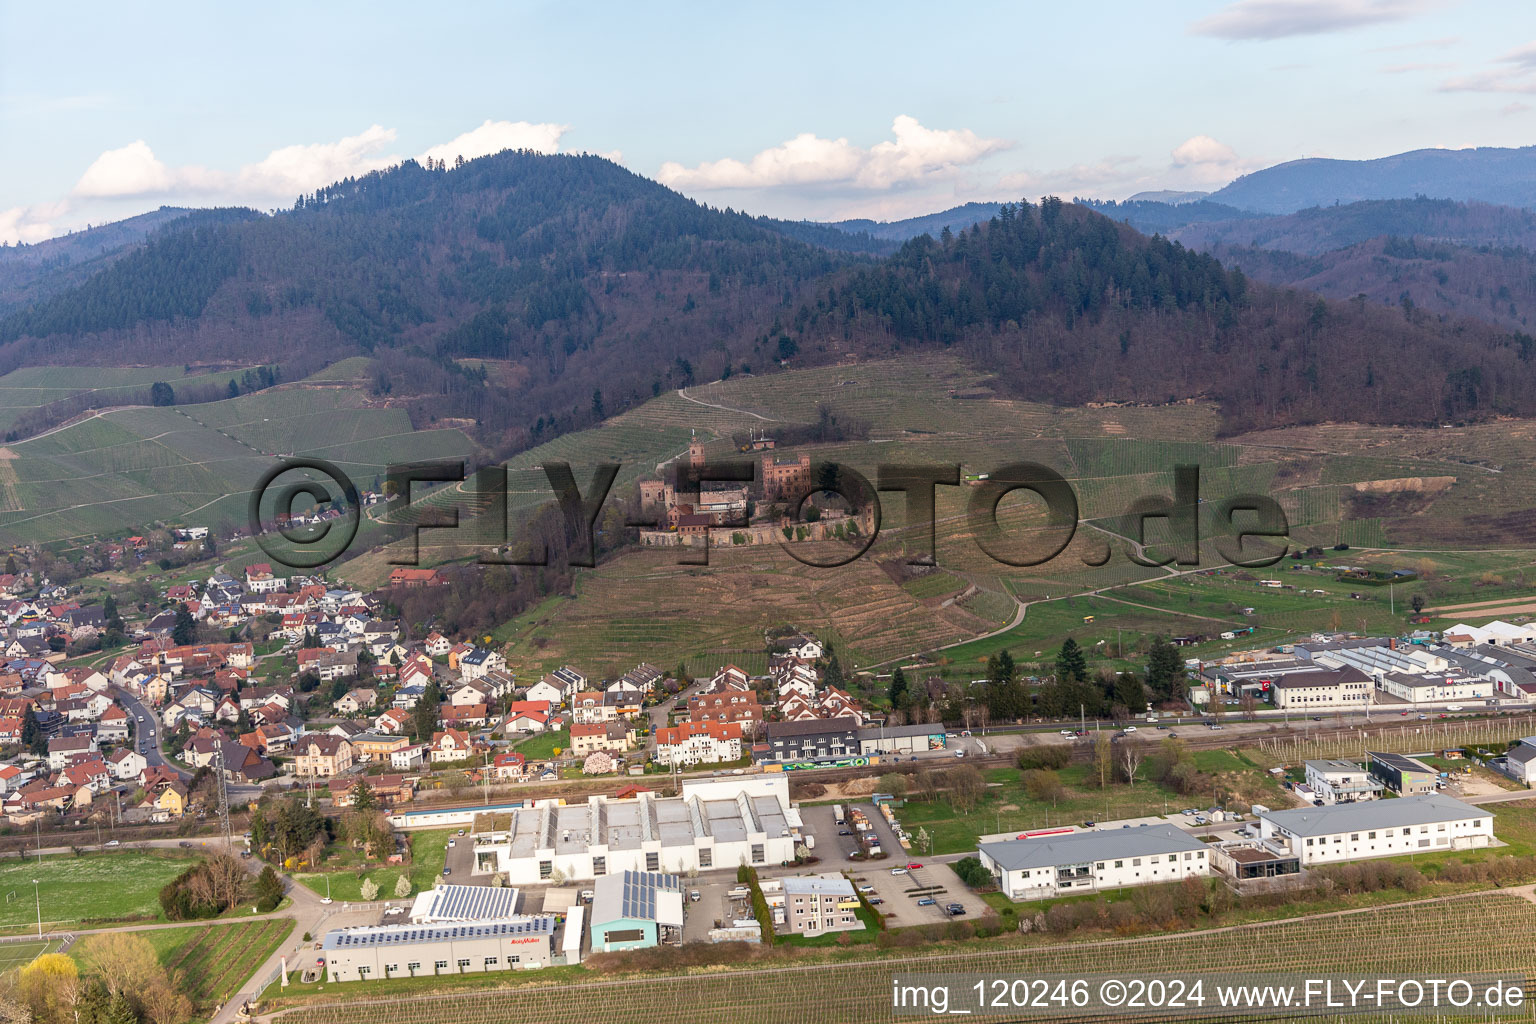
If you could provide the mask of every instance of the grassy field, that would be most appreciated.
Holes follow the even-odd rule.
[[[191,858],[134,851],[92,853],[78,858],[69,854],[0,862],[0,932],[17,933],[36,927],[39,899],[44,929],[73,928],[88,920],[105,922],[114,919],[161,919],[158,890],[192,864]],[[33,879],[39,882],[34,896]]]
[[[411,879],[414,893],[432,887],[444,866],[448,838],[456,833],[457,829],[442,829],[410,832],[411,863],[404,868],[379,866],[373,868],[340,870],[295,874],[296,879],[319,895],[329,895],[338,902],[362,902],[361,887],[364,879],[371,879],[379,888],[378,899],[393,899],[398,878],[404,873]]]
[[[546,760],[553,757],[556,748],[563,752],[569,748],[569,729],[563,729],[555,731],[537,734],[518,744],[515,748],[529,760]]]
[[[875,959],[865,949],[813,951],[820,955],[791,973],[745,966],[696,973],[608,979],[561,970],[559,978],[475,978],[463,993],[433,985],[387,989],[387,982],[332,986],[308,996],[301,1012],[306,1024],[357,1024],[386,1017],[393,1024],[474,1024],[496,1020],[536,1020],[544,1024],[579,1024],[597,1017],[616,1024],[691,1024],[729,1019],[747,1024],[783,1021],[786,983],[817,997],[798,1001],[794,1016],[811,1024],[859,1024],[892,1020],[891,983],[892,973],[1147,977],[1182,970],[1216,977],[1236,973],[1349,974],[1370,977],[1417,977],[1426,969],[1424,936],[1433,936],[1434,969],[1441,975],[1490,971],[1524,975],[1536,962],[1524,946],[1486,942],[1488,921],[1498,921],[1517,935],[1536,926],[1536,906],[1515,896],[1487,894],[1447,902],[1388,906],[1360,913],[1253,924],[1222,931],[1102,941],[1016,940],[979,948],[929,943],[917,954],[896,951]],[[1030,1011],[1030,1021],[1080,1020],[1079,1011]],[[1016,1012],[971,1016],[981,1020],[1019,1019]],[[1116,1013],[1115,1020],[1154,1019]]]

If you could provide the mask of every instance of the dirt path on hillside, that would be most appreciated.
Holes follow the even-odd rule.
[[[1536,599],[1522,601],[1505,599],[1504,601],[1482,602],[1478,603],[1424,608],[1423,613],[1442,616],[1458,614],[1464,614],[1470,617],[1478,617],[1486,615],[1494,615],[1528,613],[1536,613]]]

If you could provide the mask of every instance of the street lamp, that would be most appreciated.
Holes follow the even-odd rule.
[[[42,925],[40,905],[40,891],[38,879],[33,879],[37,912],[37,917],[38,937],[42,939]]]

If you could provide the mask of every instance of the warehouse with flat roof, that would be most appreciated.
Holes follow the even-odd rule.
[[[493,971],[541,968],[551,964],[556,923],[553,916],[532,916],[474,923],[430,925],[405,924],[356,927],[329,931],[322,942],[322,955],[328,981],[335,982],[403,977],[427,977]]]
[[[1027,900],[1182,879],[1209,874],[1207,845],[1173,825],[1145,825],[1127,829],[1089,831],[979,844],[980,861],[998,880],[1000,890],[1012,900]]]
[[[511,811],[508,827],[474,835],[472,871],[479,873],[501,872],[512,886],[548,883],[558,875],[570,881],[597,879],[626,871],[679,872],[780,864],[794,860],[794,837],[801,825],[800,813],[789,802],[788,780],[783,774],[684,782],[680,797],[663,797],[647,790],[623,801],[598,795],[578,805],[549,801]]]
[[[1261,839],[1282,846],[1299,857],[1302,866],[1422,852],[1469,849],[1489,846],[1494,841],[1491,812],[1437,793],[1395,799],[1259,812]]]
[[[504,887],[440,884],[418,894],[415,899],[409,915],[411,922],[418,924],[456,923],[516,917],[520,890]]]
[[[682,885],[676,876],[653,872],[626,871],[598,879],[594,886],[594,896],[591,906],[591,949],[607,952],[649,947],[680,939],[684,921]]]

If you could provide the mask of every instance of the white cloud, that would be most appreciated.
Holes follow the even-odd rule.
[[[431,148],[421,154],[420,160],[442,160],[451,164],[460,156],[469,160],[507,150],[530,150],[540,153],[553,153],[557,151],[560,139],[569,130],[569,126],[544,123],[497,121],[488,119],[480,126],[445,143]]]
[[[59,202],[0,210],[0,243],[10,244],[38,242],[60,234],[63,230],[55,225],[55,220],[68,212],[68,203]]]
[[[156,158],[146,141],[138,140],[122,148],[105,151],[88,167],[74,188],[74,195],[84,198],[108,198],[162,194],[171,191],[176,177],[165,164]]]
[[[158,158],[143,139],[101,154],[83,174],[71,195],[81,199],[167,198],[172,196],[231,203],[282,204],[332,182],[396,165],[405,158],[389,151],[397,138],[396,130],[375,124],[358,134],[331,142],[289,145],[272,151],[266,157],[230,172],[195,165],[169,166]],[[482,125],[445,143],[429,148],[420,156],[452,162],[460,155],[470,160],[506,149],[530,149],[546,153],[557,152],[560,137],[570,129],[563,125],[486,120]]]
[[[1234,40],[1267,40],[1306,35],[1322,34],[1405,20],[1433,6],[1433,0],[1238,0],[1224,9],[1192,24],[1188,30],[1194,34]]]
[[[908,115],[897,116],[891,126],[894,138],[865,149],[851,144],[846,138],[824,139],[807,132],[759,153],[746,162],[728,158],[688,168],[677,162],[664,162],[657,176],[662,183],[681,190],[755,189],[788,186],[846,186],[869,190],[885,190],[951,174],[1011,145],[1007,140],[984,138],[967,129],[928,129]]]
[[[275,150],[260,162],[242,167],[229,183],[219,174],[207,175],[206,183],[208,187],[240,194],[290,199],[298,194],[344,178],[382,169],[400,162],[400,157],[383,154],[383,150],[396,140],[396,130],[374,125],[358,135],[345,137],[336,142],[288,146]]]
[[[1238,162],[1238,156],[1230,146],[1206,135],[1198,135],[1190,138],[1171,151],[1172,166],[1181,168],[1193,166],[1214,165],[1225,167]]]

